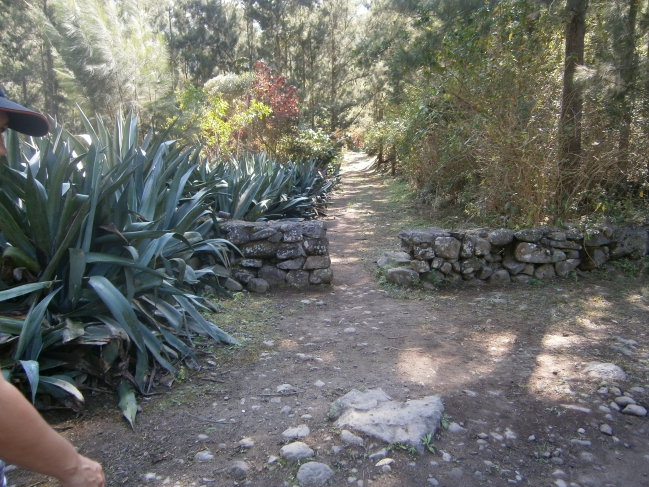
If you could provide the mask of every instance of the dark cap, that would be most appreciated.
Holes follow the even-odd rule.
[[[49,123],[45,117],[41,114],[26,108],[16,103],[10,101],[6,99],[4,90],[0,86],[0,111],[4,111],[7,113],[9,120],[7,127],[21,133],[32,136],[43,136],[47,134],[50,128]]]

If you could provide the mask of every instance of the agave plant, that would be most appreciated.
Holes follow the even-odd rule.
[[[198,150],[164,140],[165,133],[155,139],[151,132],[138,144],[137,116],[119,117],[111,133],[100,118],[95,129],[82,113],[87,134],[76,138],[54,123],[51,136],[21,144],[16,134],[8,131],[6,159],[1,159],[3,177],[0,181],[0,248],[4,254],[0,290],[0,364],[4,375],[29,382],[33,401],[40,390],[72,406],[83,399],[80,389],[95,377],[119,388],[124,400],[132,393],[131,385],[144,392],[152,384],[157,366],[173,373],[177,362],[194,358],[190,336],[200,333],[226,345],[237,341],[204,318],[201,313],[214,307],[199,294],[206,285],[224,293],[212,268],[195,270],[186,263],[192,257],[228,268],[228,242],[212,237],[218,231],[207,202],[227,184],[214,178],[187,196],[188,181],[200,163]]]
[[[203,184],[209,184],[215,181],[227,181],[227,189],[220,190],[215,196],[213,204],[215,211],[224,211],[229,213],[233,219],[241,219],[251,221],[279,219],[297,219],[316,217],[327,192],[331,190],[337,180],[337,176],[331,177],[319,168],[315,158],[295,162],[290,161],[281,163],[262,153],[260,154],[246,154],[239,159],[233,158],[220,161],[210,169],[206,164],[197,169],[195,179]]]

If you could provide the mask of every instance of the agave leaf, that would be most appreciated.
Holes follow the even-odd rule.
[[[91,264],[91,263],[110,264],[117,265],[138,270],[152,274],[160,278],[164,278],[165,276],[156,270],[141,264],[134,260],[109,254],[90,252],[85,255],[86,263]]]
[[[183,316],[174,306],[154,295],[146,295],[146,301],[157,309],[174,329],[178,333],[183,323]]]
[[[53,276],[60,261],[65,254],[72,241],[76,237],[91,204],[91,200],[87,199],[76,213],[72,222],[69,227],[68,232],[63,239],[53,256],[47,267],[40,278],[41,281],[48,280]]]
[[[92,276],[89,280],[89,284],[93,288],[119,324],[127,333],[136,345],[140,351],[145,351],[145,346],[144,339],[141,332],[141,326],[133,310],[123,294],[118,291],[112,283],[102,276]]]
[[[47,254],[49,254],[51,242],[50,227],[47,216],[47,195],[43,186],[39,181],[34,178],[31,171],[27,171],[27,176],[25,196],[25,206],[30,228],[35,244]]]
[[[225,332],[211,323],[207,322],[198,312],[192,303],[185,296],[175,295],[174,298],[199,326],[202,330],[218,342],[233,345],[240,345],[235,339]]]
[[[5,334],[14,335],[18,336],[21,332],[24,325],[24,321],[22,320],[0,316],[0,328]]]
[[[118,387],[119,406],[124,416],[129,423],[132,429],[134,430],[135,420],[137,412],[137,406],[135,397],[135,393],[132,387],[128,382],[123,380]]]
[[[82,282],[86,267],[86,257],[83,250],[75,248],[69,248],[70,254],[68,281],[68,292],[71,308],[75,308],[80,298],[82,289]]]
[[[22,156],[20,152],[20,141],[18,136],[18,132],[11,130],[7,130],[5,136],[5,145],[7,151],[5,155],[10,168],[17,171],[22,171]]]
[[[174,348],[180,352],[184,357],[190,357],[194,359],[196,358],[194,351],[190,348],[172,333],[162,328],[160,331],[164,338],[166,342],[170,344]]]
[[[31,258],[35,260],[36,258],[36,253],[34,248],[29,239],[25,234],[18,223],[14,219],[11,214],[7,209],[2,201],[0,201],[0,230],[4,235],[8,242],[24,251]]]
[[[45,281],[43,282],[31,283],[18,286],[0,292],[0,302],[12,299],[16,297],[31,293],[35,291],[39,291],[46,288],[51,287],[55,281]]]
[[[184,173],[178,171],[171,183],[169,190],[169,192],[166,197],[165,216],[163,223],[164,228],[169,228],[174,215],[174,211],[177,206],[187,181],[195,167],[192,167]]]
[[[87,215],[87,221],[85,225],[85,230],[81,247],[84,252],[89,252],[92,242],[92,238],[95,226],[94,223],[97,212],[97,208],[99,201],[100,192],[96,189],[100,187],[100,181],[104,165],[103,158],[96,154],[95,155],[97,156],[89,161],[90,168],[88,172],[87,182],[90,182],[90,186],[86,192],[90,197],[89,201],[90,203]]]
[[[144,350],[137,350],[136,355],[136,372],[134,377],[136,384],[141,392],[145,391],[144,384],[144,379],[148,372],[149,365],[148,358],[148,353]]]
[[[178,274],[177,278],[179,282],[183,282],[185,277],[185,272],[187,268],[187,265],[184,259],[178,258],[172,258],[168,260],[176,263],[178,268]]]
[[[62,343],[66,343],[71,341],[84,335],[87,324],[79,321],[74,321],[68,318],[65,320],[66,325],[62,331]]]
[[[32,344],[36,336],[40,341],[40,328],[49,304],[61,288],[59,288],[48,295],[38,303],[34,303],[30,309],[25,319],[14,355],[14,360],[19,360],[23,355],[28,345]],[[31,359],[37,358],[38,353],[33,357],[35,350],[32,350]],[[40,291],[34,291],[38,293]]]
[[[160,352],[162,347],[162,344],[152,331],[144,325],[141,324],[141,330],[147,347],[149,351],[164,368],[170,372],[175,372],[174,366],[162,356]]]
[[[38,361],[34,360],[29,360],[25,361],[21,360],[20,362],[27,376],[28,380],[30,384],[31,391],[32,403],[34,403],[39,381],[39,365]]]
[[[82,402],[84,402],[84,397],[78,389],[70,380],[68,376],[62,375],[57,375],[53,376],[40,376],[39,384],[48,384],[56,387],[75,397],[77,399]]]

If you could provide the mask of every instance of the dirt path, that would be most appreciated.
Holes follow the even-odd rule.
[[[590,361],[613,362],[625,368],[629,380],[618,383],[621,394],[636,386],[649,390],[647,340],[647,302],[649,290],[645,282],[609,271],[579,282],[554,281],[543,285],[452,289],[426,294],[384,287],[372,272],[373,262],[384,250],[397,250],[397,231],[423,222],[416,209],[368,169],[369,159],[354,154],[347,156],[342,187],[327,216],[335,285],[304,290],[281,289],[263,297],[244,295],[226,304],[220,324],[245,342],[245,349],[207,351],[200,371],[190,371],[169,390],[159,386],[160,394],[143,400],[135,433],[129,429],[114,406],[92,398],[90,410],[81,421],[59,416],[49,418],[86,454],[103,462],[111,485],[225,486],[229,485],[294,486],[298,465],[268,458],[279,455],[285,429],[303,424],[311,430],[303,440],[316,452],[315,460],[329,465],[336,473],[330,485],[382,486],[469,486],[517,484],[535,486],[649,486],[649,426],[646,418],[622,415],[609,407],[617,391],[582,372]],[[437,394],[442,398],[451,430],[442,430],[433,443],[438,453],[419,456],[396,450],[388,453],[395,460],[390,473],[382,473],[367,456],[387,446],[366,437],[364,447],[346,447],[326,417],[330,402],[350,390],[380,387],[397,401]],[[245,479],[236,480],[227,473],[235,461],[245,461],[249,469]],[[14,470],[9,485],[34,485],[39,479]],[[640,405],[648,407],[648,394],[637,388],[630,393]],[[276,387],[288,383],[296,389],[293,395],[276,395]],[[208,452],[214,457],[203,463],[195,459],[198,452]],[[255,445],[245,449],[238,445],[242,437],[253,439]],[[610,425],[613,435],[600,433],[601,424]]]

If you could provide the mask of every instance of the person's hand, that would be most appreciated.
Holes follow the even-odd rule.
[[[105,483],[105,479],[102,468],[100,464],[81,455],[78,455],[77,464],[70,472],[59,478],[61,487],[104,487]]]

